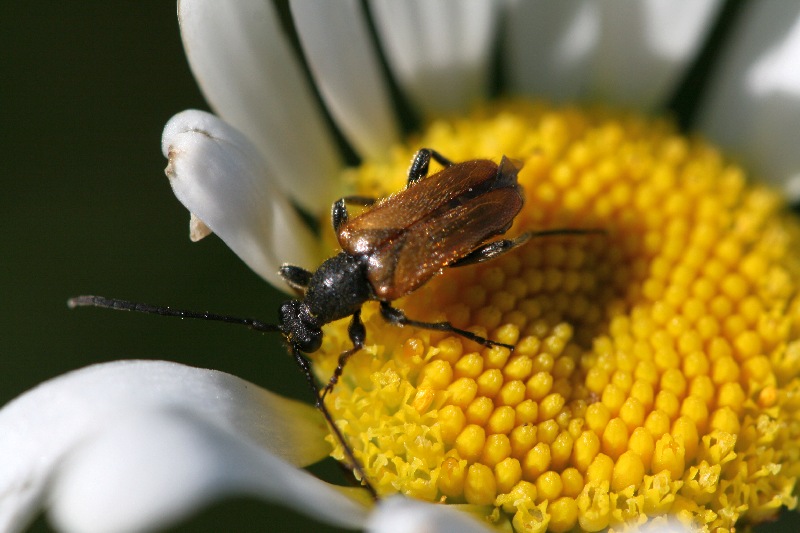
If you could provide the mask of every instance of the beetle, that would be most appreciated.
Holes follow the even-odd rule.
[[[486,346],[511,346],[489,340],[445,322],[428,323],[410,319],[390,302],[416,290],[446,267],[459,267],[489,260],[526,242],[532,234],[526,233],[517,238],[487,242],[490,238],[507,232],[524,202],[523,192],[516,179],[521,165],[505,157],[497,164],[484,158],[455,164],[434,150],[423,147],[411,162],[406,189],[380,200],[359,196],[340,197],[332,206],[332,224],[342,251],[326,261],[313,273],[293,265],[283,265],[279,272],[287,284],[304,293],[303,299],[286,302],[279,310],[280,324],[289,344],[298,351],[311,354],[321,347],[323,325],[348,316],[352,317],[348,332],[353,347],[341,354],[335,372],[322,392],[322,398],[333,389],[348,358],[363,347],[366,335],[360,316],[362,304],[372,300],[379,301],[381,316],[391,324],[451,332]],[[357,204],[370,209],[351,219],[346,204]],[[427,177],[431,158],[445,168]]]
[[[408,318],[402,310],[392,306],[391,302],[416,290],[445,268],[466,266],[490,260],[526,242],[533,236],[553,234],[582,234],[593,230],[563,229],[524,233],[513,239],[490,240],[509,229],[524,203],[523,191],[516,178],[522,165],[504,156],[498,164],[484,158],[454,163],[433,149],[423,148],[416,153],[409,168],[406,189],[382,199],[348,195],[333,203],[331,214],[332,224],[342,251],[325,261],[313,272],[287,263],[280,267],[280,275],[290,287],[302,293],[302,297],[285,302],[280,307],[278,325],[252,319],[174,309],[96,296],[79,296],[68,301],[70,307],[91,306],[242,324],[259,331],[281,332],[315,396],[316,404],[341,444],[347,457],[374,497],[375,492],[324,403],[325,397],[335,386],[349,357],[365,346],[366,330],[361,319],[361,308],[367,301],[379,301],[381,317],[392,324],[454,333],[487,347],[500,346],[513,350],[513,346],[493,341],[456,327],[447,322],[423,322]],[[340,354],[335,372],[321,391],[311,372],[310,361],[303,355],[315,352],[321,347],[324,325],[349,316],[351,320],[347,331],[353,347]],[[347,204],[364,206],[366,211],[351,219]],[[444,168],[428,177],[431,158]]]

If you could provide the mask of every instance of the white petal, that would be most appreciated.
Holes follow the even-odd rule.
[[[707,35],[722,3],[720,0],[646,0],[631,4],[609,0],[601,4],[602,29],[601,38],[593,65],[590,94],[605,101],[648,109],[657,106],[670,96]]]
[[[361,4],[355,0],[341,0],[337,2],[319,2],[315,0],[292,0],[290,5],[300,40],[313,76],[330,112],[358,153],[372,159],[386,159],[389,146],[398,142],[398,126],[392,107],[389,93],[380,70],[379,61],[370,38]]]
[[[261,157],[243,135],[213,115],[201,111],[189,110],[174,116],[165,127],[162,139],[162,149],[169,162],[166,171],[175,194],[182,203],[224,241],[254,271],[279,288],[286,288],[278,273],[279,266],[285,262],[307,267],[315,266],[314,240],[307,228],[271,180]]]
[[[47,482],[66,456],[85,439],[114,421],[144,410],[174,407],[195,413],[198,417],[255,443],[297,465],[309,464],[323,458],[331,449],[323,440],[328,431],[321,418],[311,406],[280,397],[236,377],[220,372],[193,368],[173,363],[154,361],[121,361],[84,368],[45,382],[0,409],[0,456],[14,459],[0,461],[0,531],[15,531],[23,527],[39,508]]]
[[[382,500],[376,507],[369,519],[366,526],[367,531],[373,533],[489,533],[496,531],[487,525],[482,524],[467,514],[456,510],[447,505],[440,505],[427,503],[398,496]]]
[[[81,446],[67,460],[54,481],[51,516],[61,530],[79,533],[115,533],[148,531],[167,526],[209,503],[227,496],[248,495],[284,504],[312,517],[346,527],[355,528],[363,525],[366,509],[331,486],[286,463],[252,443],[207,422],[196,413],[174,409],[143,413],[115,424]]]
[[[740,23],[733,31],[718,73],[715,77],[702,107],[699,124],[712,139],[730,149],[748,163],[764,178],[776,185],[782,185],[792,200],[800,200],[800,152],[797,141],[797,133],[800,128],[800,6],[797,2],[766,1],[748,4],[739,18]]]
[[[510,92],[547,98],[559,102],[575,100],[586,88],[589,65],[600,34],[599,6],[594,2],[583,0],[561,0],[557,2],[546,0],[517,0],[509,5],[505,29],[503,35],[507,77]]]
[[[393,0],[372,0],[370,4],[377,28],[389,62],[400,84],[415,104],[427,114],[453,113],[466,110],[470,104],[486,96],[489,68],[500,3],[490,0],[407,0],[400,2]]]
[[[238,0],[234,2],[220,2],[216,0],[180,0],[178,10],[181,33],[191,68],[208,102],[219,115],[247,136],[258,149],[283,187],[301,205],[318,214],[329,207],[333,180],[342,165],[316,102],[282,30],[272,2],[260,0]]]
[[[720,0],[643,0],[635,3],[608,1],[571,0],[555,3],[542,0],[535,2],[515,2],[509,14],[509,25],[506,37],[510,61],[508,67],[512,91],[545,96],[562,102],[579,97],[641,108],[652,108],[662,103],[672,92],[706,36],[721,4]]]
[[[692,533],[696,530],[674,519],[665,519],[664,517],[660,517],[630,530],[639,533]]]

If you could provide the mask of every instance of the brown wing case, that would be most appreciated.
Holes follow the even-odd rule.
[[[523,201],[520,189],[515,186],[490,191],[467,201],[443,213],[439,213],[415,224],[386,242],[370,256],[368,278],[378,298],[389,301],[399,298],[415,290],[446,266],[469,253],[492,237],[504,233],[522,207]]]
[[[340,227],[337,235],[340,246],[344,251],[354,255],[369,253],[378,248],[388,241],[395,239],[413,225],[437,212],[462,195],[507,185],[499,182],[509,178],[498,172],[498,165],[489,160],[473,160],[452,165],[435,174],[424,179],[401,191],[381,200],[365,213],[351,219]],[[513,172],[513,182],[516,183],[516,167],[510,165]]]

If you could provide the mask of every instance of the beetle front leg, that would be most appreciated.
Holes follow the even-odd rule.
[[[360,476],[363,484],[374,500],[378,499],[377,493],[370,482],[362,465],[355,456],[352,448],[347,441],[342,433],[324,402],[324,392],[320,395],[318,387],[311,370],[311,363],[302,354],[298,346],[290,345],[290,350],[292,355],[297,363],[316,399],[315,406],[322,414],[334,436],[342,447],[345,457],[350,463],[352,468],[356,470]]]
[[[301,267],[288,264],[283,264],[279,270],[279,274],[288,285],[295,290],[303,292],[307,287],[313,273]]]
[[[378,200],[374,198],[359,196],[348,196],[338,199],[333,203],[331,211],[332,223],[334,231],[338,232],[340,226],[348,221],[348,217],[347,204],[354,204],[366,207],[373,205]]]
[[[430,159],[432,158],[444,167],[452,166],[454,163],[433,149],[426,148],[419,149],[413,158],[408,173],[407,187],[409,187],[428,175]]]
[[[401,326],[409,326],[436,331],[441,331],[453,333],[486,347],[493,347],[497,346],[507,348],[513,352],[515,346],[490,340],[475,334],[469,331],[454,327],[448,322],[425,322],[409,319],[402,310],[392,307],[389,302],[382,301],[380,309],[382,317],[388,322],[394,325]]]
[[[351,322],[348,328],[348,335],[353,344],[353,348],[341,353],[339,357],[337,366],[328,383],[322,391],[321,398],[324,399],[328,393],[332,391],[334,387],[338,382],[343,372],[344,367],[350,357],[362,348],[366,337],[366,330],[360,318],[360,310],[353,314]]]

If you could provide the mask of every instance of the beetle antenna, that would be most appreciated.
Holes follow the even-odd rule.
[[[282,332],[281,328],[277,325],[266,323],[256,319],[236,317],[205,312],[198,312],[151,305],[124,300],[91,295],[86,295],[70,298],[66,303],[72,309],[78,307],[94,307],[117,310],[132,311],[163,316],[168,316],[221,322],[246,326],[254,330],[264,332]]]

